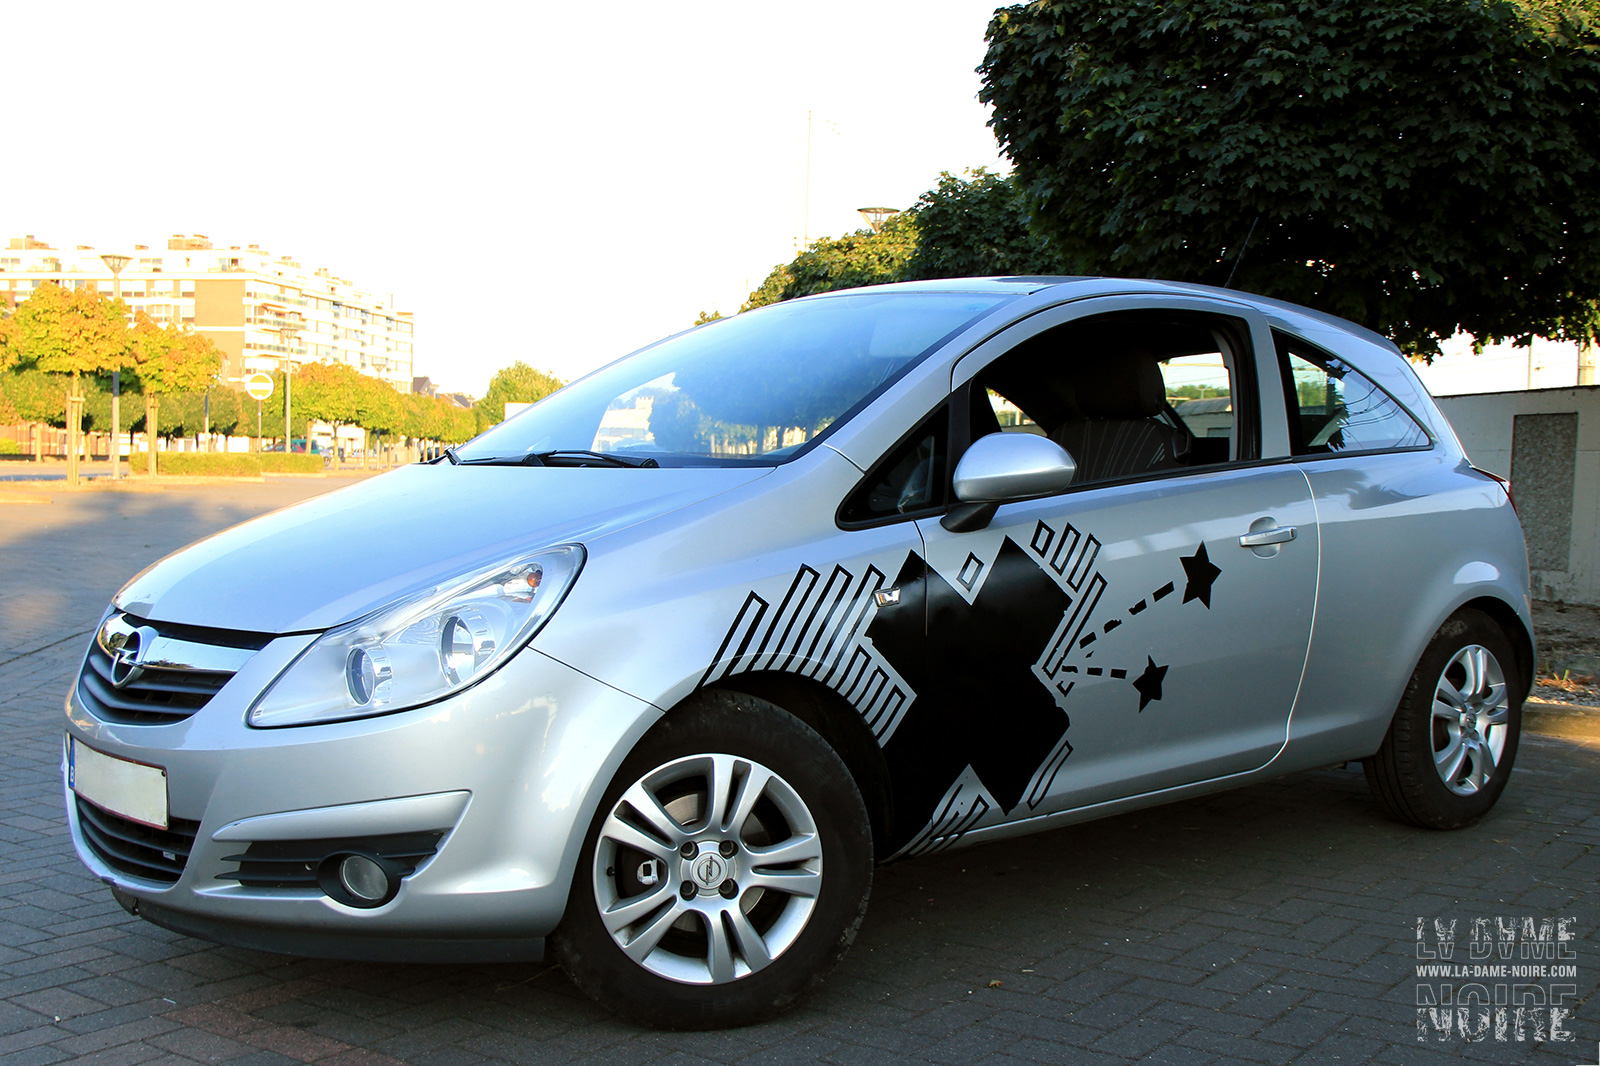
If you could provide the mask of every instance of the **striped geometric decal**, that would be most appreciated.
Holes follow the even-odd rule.
[[[992,807],[982,788],[968,770],[952,787],[934,818],[896,857],[910,857],[934,853],[951,847],[967,832],[979,824]]]
[[[841,566],[835,566],[825,582],[816,568],[802,565],[776,609],[758,593],[749,593],[721,644],[711,666],[700,681],[703,686],[730,675],[768,670],[793,673],[820,681],[850,702],[861,714],[881,745],[893,733],[916,695],[893,668],[862,635],[876,609],[874,594],[886,585],[885,574],[872,565],[859,578]]]

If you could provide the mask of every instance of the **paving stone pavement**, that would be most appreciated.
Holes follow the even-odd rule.
[[[640,1031],[615,1020],[548,965],[402,966],[296,959],[215,946],[129,918],[76,860],[65,830],[60,779],[60,707],[88,634],[114,589],[148,562],[203,534],[338,484],[339,480],[268,481],[264,484],[173,488],[163,492],[54,494],[50,503],[0,502],[0,842],[0,1064],[165,1063],[471,1066],[481,1063],[864,1063],[1270,1064],[1600,1063],[1600,846],[1600,730],[1581,721],[1525,735],[1515,775],[1496,812],[1473,830],[1422,832],[1390,822],[1368,801],[1359,771],[1306,772],[1243,790],[880,869],[871,909],[853,951],[821,991],[778,1021],[733,1032],[672,1034]],[[1441,943],[1433,922],[1456,921],[1455,962],[1467,955],[1473,919],[1569,919],[1575,977],[1543,983],[1572,985],[1557,1039],[1509,1024],[1501,1040],[1483,1010],[1465,1009],[1473,1041],[1437,1031],[1452,1012],[1419,1013],[1418,999],[1464,982],[1419,977],[1417,922],[1424,918],[1430,951]]]

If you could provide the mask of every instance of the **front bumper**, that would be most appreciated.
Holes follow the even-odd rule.
[[[170,885],[117,868],[86,836],[73,791],[65,790],[69,824],[80,859],[114,890],[125,907],[165,927],[220,942],[293,954],[408,961],[474,961],[534,958],[563,913],[579,847],[601,793],[621,760],[660,711],[529,648],[468,691],[427,707],[359,721],[257,730],[244,723],[248,704],[313,637],[279,637],[255,655],[202,709],[183,721],[159,725],[111,723],[92,716],[73,690],[67,701],[68,735],[99,752],[166,769],[170,818],[197,824],[191,852]],[[253,844],[342,840],[440,832],[434,851],[404,877],[393,900],[374,908],[347,907],[316,887],[240,884],[238,856]]]

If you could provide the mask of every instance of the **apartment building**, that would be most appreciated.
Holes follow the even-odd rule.
[[[411,312],[395,310],[393,296],[366,291],[324,269],[307,270],[292,256],[276,255],[257,245],[219,246],[203,235],[172,235],[163,248],[137,244],[131,249],[80,245],[60,250],[31,236],[10,239],[0,254],[0,306],[14,307],[44,281],[111,294],[114,279],[101,254],[116,253],[131,256],[120,277],[121,298],[135,310],[143,310],[158,321],[188,325],[211,339],[224,354],[223,380],[237,382],[253,372],[280,369],[286,356],[295,367],[308,362],[342,362],[409,393],[414,373],[413,324]]]

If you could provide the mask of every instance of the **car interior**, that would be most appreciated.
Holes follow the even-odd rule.
[[[1239,428],[1247,425],[1234,401],[1245,326],[1218,316],[1169,312],[1104,315],[1067,323],[1024,341],[988,365],[967,388],[968,437],[974,440],[993,432],[1025,432],[1048,436],[1066,449],[1078,465],[1073,486],[1132,478],[1225,463],[1254,454],[1254,437]],[[932,510],[947,503],[949,416],[941,407],[892,450],[841,508],[839,519],[846,524],[869,523]]]

